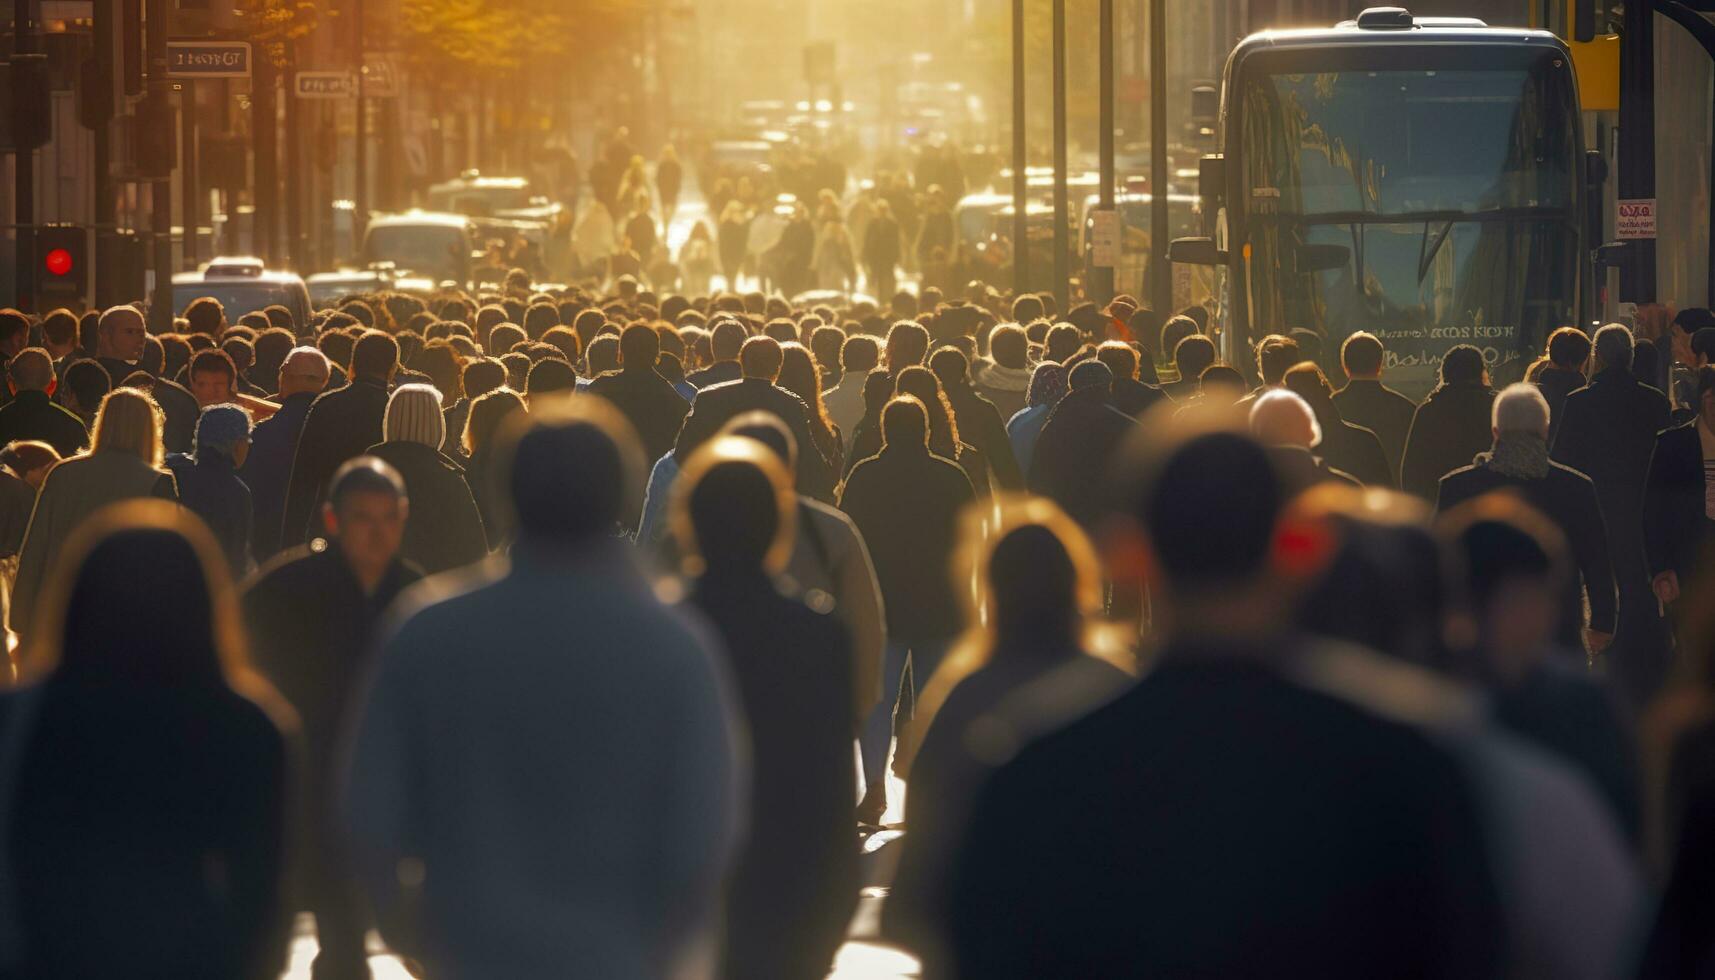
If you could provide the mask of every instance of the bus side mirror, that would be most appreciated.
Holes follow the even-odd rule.
[[[1586,183],[1590,188],[1599,187],[1605,184],[1609,175],[1609,168],[1607,160],[1600,151],[1590,150],[1585,153],[1586,165]]]
[[[1208,237],[1189,237],[1175,239],[1170,242],[1168,252],[1169,261],[1180,264],[1213,266],[1225,264],[1228,256],[1216,248],[1214,240]]]
[[[1627,263],[1631,249],[1631,241],[1617,241],[1604,244],[1594,249],[1595,264],[1599,267],[1618,267],[1623,266]]]

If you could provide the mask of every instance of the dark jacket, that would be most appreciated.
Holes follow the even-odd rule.
[[[290,777],[286,739],[262,708],[223,685],[117,683],[86,668],[77,677],[62,669],[25,697],[37,698],[32,729],[18,759],[8,846],[13,895],[28,959],[18,976],[93,979],[105,976],[262,980],[282,971],[291,915],[280,894]]]
[[[1656,434],[1670,425],[1670,409],[1665,395],[1637,381],[1627,369],[1607,369],[1596,374],[1587,386],[1570,394],[1564,402],[1559,430],[1551,452],[1554,459],[1588,476],[1594,484],[1606,523],[1610,551],[1622,596],[1648,596],[1649,580],[1643,530],[1644,493]]]
[[[20,552],[35,503],[37,494],[36,488],[4,468],[0,468],[0,558],[16,556]]]
[[[191,393],[182,386],[167,378],[154,378],[151,384],[151,393],[164,414],[163,443],[167,452],[189,452],[193,449],[195,425],[200,415],[200,407]],[[108,373],[113,387],[120,387],[131,374],[144,369],[138,364],[107,357],[95,358]]]
[[[786,595],[760,571],[715,569],[692,584],[690,601],[716,628],[746,722],[752,748],[750,830],[727,886],[724,958],[728,977],[821,977],[827,973],[855,908],[858,886],[857,839],[851,827],[855,778],[852,738],[853,669],[849,636],[838,620]]]
[[[489,553],[483,523],[461,466],[434,448],[413,442],[393,441],[372,446],[366,451],[392,465],[404,479],[411,506],[399,557],[420,567],[426,574],[434,574],[480,561]]]
[[[1347,422],[1370,429],[1380,441],[1394,471],[1399,472],[1417,405],[1411,399],[1388,387],[1378,380],[1354,379],[1332,397],[1336,407]]]
[[[958,539],[961,511],[976,498],[970,480],[957,464],[931,454],[924,448],[894,446],[858,464],[847,478],[839,505],[851,517],[869,547],[883,595],[890,639],[907,644],[940,642],[955,636],[964,626],[963,604],[952,582],[951,561]]]
[[[674,449],[674,444],[690,406],[653,367],[647,366],[640,369],[611,371],[591,380],[587,393],[604,397],[624,414],[636,431],[650,463]]]
[[[281,528],[287,491],[299,438],[311,406],[318,396],[311,392],[300,392],[284,399],[279,410],[272,416],[257,423],[253,429],[250,451],[239,474],[251,491],[254,516],[252,538],[253,555],[260,561],[265,561],[282,549]]]
[[[1093,528],[1105,510],[1109,494],[1111,461],[1127,437],[1138,427],[1136,422],[1110,405],[1111,394],[1105,386],[1084,388],[1067,394],[1054,409],[1037,440],[1028,480],[1030,491],[1051,498],[1086,529]]]
[[[810,434],[808,408],[798,396],[764,379],[744,378],[737,381],[714,385],[700,390],[678,434],[675,447],[676,459],[689,460],[696,449],[715,436],[727,422],[747,412],[761,410],[773,414],[786,424],[798,447],[797,485],[800,492],[818,499],[831,499],[834,480],[830,463],[821,457]]]
[[[1550,439],[1551,445],[1557,438],[1568,396],[1584,387],[1589,381],[1582,372],[1562,368],[1549,364],[1539,371],[1535,383],[1548,403],[1551,411]]]
[[[383,426],[389,395],[386,384],[369,379],[360,379],[338,389],[319,394],[310,407],[299,438],[284,503],[280,541],[282,545],[299,543],[315,536],[314,516],[332,477],[341,464],[360,455],[383,439]]]
[[[1389,488],[1397,486],[1393,468],[1376,434],[1371,430],[1343,420],[1336,411],[1320,415],[1319,420],[1323,438],[1314,450],[1333,468],[1348,474],[1367,486]]]
[[[89,445],[89,434],[82,421],[77,415],[55,403],[46,392],[37,390],[18,391],[10,402],[0,408],[0,447],[17,440],[40,440],[52,445],[62,458],[74,455]]]
[[[1584,596],[1588,597],[1590,630],[1613,634],[1616,624],[1616,587],[1602,511],[1594,486],[1587,476],[1558,463],[1550,463],[1546,476],[1530,480],[1501,473],[1490,466],[1488,456],[1482,456],[1477,463],[1449,473],[1441,480],[1437,508],[1444,513],[1467,501],[1497,491],[1512,491],[1558,526],[1566,538],[1579,573],[1569,581],[1563,598],[1561,620],[1556,636],[1557,642],[1566,650],[1584,650],[1581,631],[1584,621]]]
[[[465,465],[465,478],[481,517],[487,540],[494,549],[502,549],[509,545],[513,532],[510,509],[502,497],[503,485],[499,471],[500,455],[492,446],[478,447]]]
[[[1362,483],[1355,477],[1330,465],[1328,461],[1308,449],[1294,446],[1270,446],[1267,451],[1282,479],[1291,493],[1299,493],[1321,484],[1331,482],[1341,483],[1354,488],[1361,487]]]
[[[1647,559],[1652,576],[1671,571],[1677,573],[1683,587],[1698,569],[1707,545],[1715,535],[1715,524],[1707,516],[1704,460],[1696,420],[1658,433],[1647,473],[1643,516]]]
[[[995,489],[1022,489],[1024,481],[1006,431],[1005,422],[996,406],[967,383],[945,390],[951,405],[961,441],[979,450],[993,474]]]
[[[1435,500],[1440,479],[1454,470],[1470,465],[1477,454],[1487,451],[1492,443],[1491,409],[1495,393],[1486,387],[1443,385],[1434,390],[1416,411],[1406,444],[1400,474],[1401,489],[1430,501]]]
[[[688,375],[686,380],[699,390],[719,384],[741,380],[742,370],[738,360],[726,360],[713,363]]]
[[[1134,419],[1138,419],[1151,408],[1168,399],[1164,391],[1160,388],[1132,378],[1117,378],[1111,384],[1112,405],[1116,410]]]
[[[467,397],[462,397],[444,409],[443,413],[446,435],[440,451],[463,463],[466,458],[463,440],[472,400]]]
[[[177,485],[180,502],[204,521],[213,533],[225,556],[232,575],[240,579],[250,570],[253,511],[252,493],[237,473],[231,460],[219,452],[210,450],[193,457],[183,454],[171,454],[166,461]]]
[[[1110,703],[1044,737],[1018,743],[1002,730],[987,745],[1017,746],[980,785],[950,878],[950,930],[957,976],[1001,980],[1031,977],[1161,977],[1472,978],[1497,976],[1503,932],[1480,812],[1464,770],[1424,734],[1361,705],[1297,685],[1264,666],[1271,652],[1187,649],[1166,649],[1146,678]]]

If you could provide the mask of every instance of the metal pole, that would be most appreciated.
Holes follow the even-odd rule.
[[[198,229],[200,220],[197,198],[198,173],[196,164],[197,132],[195,82],[186,79],[181,90],[182,144],[181,156],[183,247],[183,260],[186,267],[193,269],[197,266],[199,257]]]
[[[1012,0],[1012,139],[1013,199],[1014,213],[1012,234],[1015,293],[1021,294],[1027,291],[1029,281],[1027,139],[1025,84],[1025,53],[1024,30],[1025,0]]]
[[[1652,3],[1627,3],[1624,8],[1619,71],[1620,99],[1618,123],[1620,137],[1617,154],[1617,195],[1620,200],[1655,199],[1655,88],[1654,9]],[[1619,302],[1655,303],[1656,299],[1656,241],[1650,238],[1630,242],[1620,269]]]
[[[1116,174],[1114,138],[1115,118],[1113,10],[1113,0],[1100,0],[1098,40],[1099,48],[1099,133],[1100,209],[1110,212],[1114,210]],[[1111,266],[1098,266],[1094,268],[1093,282],[1090,287],[1093,299],[1105,305],[1115,295],[1115,269]]]
[[[111,151],[108,122],[105,118],[93,130],[93,209],[95,254],[96,258],[94,295],[98,306],[109,305],[104,285],[111,278],[113,271],[105,264],[113,255],[114,249],[106,244],[116,240],[117,201],[110,173]],[[105,105],[111,106],[114,101],[116,48],[115,43],[116,0],[95,0],[92,6],[95,73]],[[122,302],[130,297],[123,297],[113,302]]]
[[[1053,80],[1054,227],[1053,231],[1054,253],[1053,259],[1054,285],[1058,314],[1063,317],[1069,308],[1069,217],[1068,184],[1066,43],[1065,30],[1065,0],[1052,0]]]
[[[282,87],[285,101],[285,199],[286,261],[291,268],[300,271],[306,270],[302,222],[302,196],[307,177],[302,161],[300,125],[301,109],[297,95],[297,75],[296,52],[294,51],[286,72],[286,84]]]
[[[353,5],[356,64],[354,69],[356,86],[355,163],[355,178],[353,224],[353,237],[354,247],[361,249],[369,213],[367,129],[366,68],[364,22],[364,0],[355,0]]]
[[[15,272],[15,300],[18,308],[27,312],[34,309],[33,292],[35,265],[34,150],[21,148],[14,152],[14,171]],[[14,38],[13,52],[20,55],[34,53],[35,26],[32,20],[30,0],[14,0],[13,9]],[[15,128],[22,131],[24,121],[16,116],[21,111],[42,111],[42,107],[22,107],[23,100],[7,92],[8,105],[0,106],[0,110],[14,115]]]
[[[1150,55],[1149,64],[1151,95],[1150,121],[1151,135],[1151,198],[1150,301],[1152,309],[1164,317],[1173,312],[1171,269],[1167,254],[1169,235],[1168,205],[1169,183],[1167,144],[1167,94],[1165,0],[1150,0]]]
[[[171,179],[153,179],[150,226],[154,246],[153,253],[154,288],[148,312],[149,331],[157,334],[171,332],[174,310],[172,306],[172,282],[173,268],[171,230]],[[170,0],[146,0],[147,85],[150,97],[163,106],[169,105],[170,82],[168,77],[167,46],[170,15]]]

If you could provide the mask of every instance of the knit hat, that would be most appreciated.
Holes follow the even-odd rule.
[[[1086,388],[1107,385],[1113,381],[1113,374],[1110,368],[1100,361],[1092,359],[1078,363],[1071,371],[1069,377],[1070,388],[1074,391]]]
[[[445,437],[445,422],[441,407],[441,394],[430,384],[413,383],[399,386],[391,395],[384,422],[383,439],[389,442],[413,442],[439,449],[443,444]]]
[[[199,456],[206,451],[214,451],[231,458],[234,446],[250,437],[251,429],[250,415],[246,409],[236,404],[226,403],[209,406],[203,409],[199,417],[194,433],[195,451]]]

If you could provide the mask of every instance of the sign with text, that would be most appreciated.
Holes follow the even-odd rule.
[[[365,57],[363,94],[365,98],[396,98],[399,94],[398,81],[393,60],[389,57],[371,53]]]
[[[295,76],[295,93],[298,98],[307,99],[337,99],[348,98],[355,94],[355,85],[353,77],[349,71],[298,71]]]
[[[1617,202],[1616,213],[1616,237],[1621,240],[1644,240],[1656,238],[1656,199],[1622,199]]]
[[[245,78],[251,75],[251,45],[246,41],[184,41],[168,40],[167,47],[168,77],[183,79],[216,78]]]
[[[1121,216],[1117,210],[1109,209],[1098,209],[1090,213],[1091,225],[1092,264],[1097,267],[1112,268],[1118,265],[1120,256],[1122,229]]]

